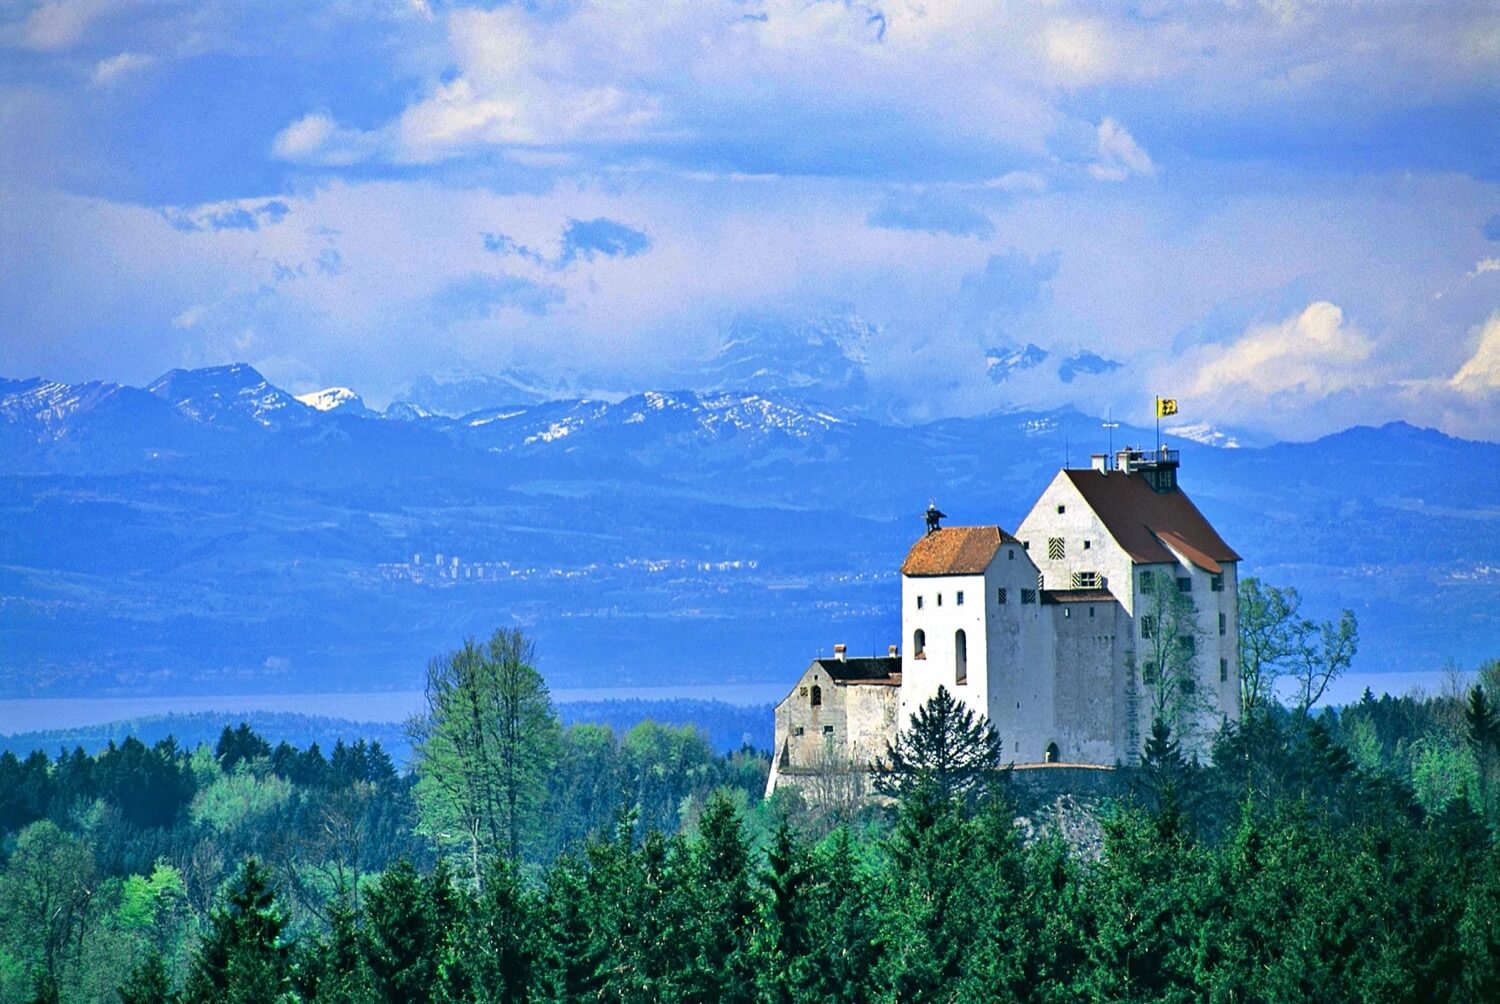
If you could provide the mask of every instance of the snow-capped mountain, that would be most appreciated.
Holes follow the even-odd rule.
[[[698,680],[705,651],[745,679],[784,678],[787,665],[805,664],[808,639],[862,638],[884,646],[894,615],[888,585],[931,497],[958,522],[1014,525],[1063,462],[1079,465],[1109,442],[1097,419],[1074,411],[1004,412],[906,426],[857,417],[790,391],[650,391],[615,401],[577,399],[494,407],[449,419],[405,403],[380,416],[321,410],[290,398],[244,366],[168,374],[155,389],[0,379],[0,563],[7,571],[0,689],[7,693],[254,686],[269,658],[292,663],[307,687],[405,686],[431,653],[513,618],[535,632],[547,653],[549,677],[580,686]],[[1168,426],[1169,443],[1183,450],[1182,484],[1262,576],[1300,589],[1319,617],[1361,596],[1362,664],[1389,668],[1448,653],[1465,665],[1492,653],[1499,583],[1471,570],[1500,566],[1479,527],[1500,495],[1500,448],[1404,426],[1351,430],[1322,440],[1263,449],[1207,422]],[[1151,442],[1151,422],[1113,430],[1114,447]]]
[[[1186,424],[1164,427],[1163,432],[1167,434],[1210,446],[1228,449],[1240,449],[1241,443],[1238,434],[1222,431],[1211,424],[1206,422]]]
[[[168,403],[179,413],[196,421],[211,425],[230,426],[252,423],[270,429],[304,427],[311,422],[312,409],[288,393],[269,383],[261,374],[248,364],[235,364],[191,370],[174,369],[152,382],[146,389]]]
[[[0,380],[0,420],[28,427],[41,442],[55,439],[66,429],[68,420],[80,411],[88,409],[103,398],[120,392],[120,385],[97,382],[74,386],[54,381],[35,378],[27,380]]]
[[[567,387],[526,370],[508,369],[494,375],[422,376],[413,381],[398,403],[410,404],[424,415],[438,415],[455,418],[483,410],[506,406],[533,404],[579,396],[570,393]]]
[[[806,442],[847,422],[828,412],[785,397],[744,392],[708,394],[691,391],[647,391],[616,403],[586,400],[484,410],[463,417],[457,424],[466,439],[494,452],[536,450],[552,447],[569,451],[596,448],[606,455],[615,450],[648,448],[670,452],[734,440],[741,450],[769,441]]]
[[[1001,383],[1016,372],[1032,369],[1042,364],[1049,356],[1049,352],[1029,341],[1024,347],[1006,346],[992,347],[986,350],[985,359],[988,377],[995,383]]]
[[[366,416],[374,414],[364,403],[360,395],[348,387],[331,387],[317,391],[295,396],[297,401],[320,412],[338,412],[342,414],[355,414]]]
[[[878,329],[852,312],[793,319],[771,314],[744,314],[735,318],[713,358],[681,375],[683,384],[707,390],[804,391],[819,399],[855,404],[867,386],[868,345]]]

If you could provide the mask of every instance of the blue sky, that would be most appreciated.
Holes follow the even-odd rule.
[[[1397,417],[1465,436],[1500,439],[1500,11],[1493,4],[1195,3],[900,3],[710,0],[681,4],[354,2],[12,0],[0,12],[0,374],[144,382],[166,368],[246,360],[294,392],[347,383],[381,404],[419,375],[531,370],[585,389],[649,387],[711,355],[738,317],[857,317],[870,327],[869,386],[888,408],[912,418],[1069,403],[1094,412],[1142,412],[1154,392],[1178,396],[1184,418],[1290,439]],[[986,376],[986,351],[1030,341],[1051,351],[1050,362],[997,385]],[[1085,349],[1126,365],[1065,383],[1056,364]]]

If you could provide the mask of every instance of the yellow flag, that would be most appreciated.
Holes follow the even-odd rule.
[[[1178,411],[1177,403],[1176,399],[1170,399],[1156,398],[1156,415],[1158,418],[1176,415]]]

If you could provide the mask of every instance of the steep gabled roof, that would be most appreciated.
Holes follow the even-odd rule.
[[[1156,533],[1160,540],[1176,553],[1198,567],[1213,574],[1218,574],[1222,572],[1222,567],[1218,562],[1198,548],[1188,542],[1178,534],[1171,531],[1163,530]]]
[[[913,545],[901,567],[901,573],[906,576],[936,576],[982,574],[991,562],[1002,543],[1016,541],[997,526],[974,526],[970,527],[946,527],[927,534]]]
[[[1064,472],[1115,540],[1137,563],[1174,563],[1177,558],[1163,541],[1168,540],[1185,558],[1213,572],[1218,562],[1241,560],[1240,556],[1225,543],[1184,492],[1179,489],[1160,493],[1153,490],[1142,475],[1117,471],[1106,472],[1069,469]]]

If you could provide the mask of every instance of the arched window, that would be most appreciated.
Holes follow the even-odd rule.
[[[921,629],[917,629],[914,633],[913,638],[913,657],[919,659],[925,659],[925,631]]]
[[[820,706],[822,702],[822,694],[820,686],[816,685],[811,687],[810,698],[810,702],[811,706]]]
[[[967,650],[966,633],[961,629],[955,633],[955,685],[965,685],[967,681]]]
[[[1056,743],[1049,743],[1045,751],[1044,758],[1044,762],[1049,763],[1056,763],[1060,762],[1060,750]]]

